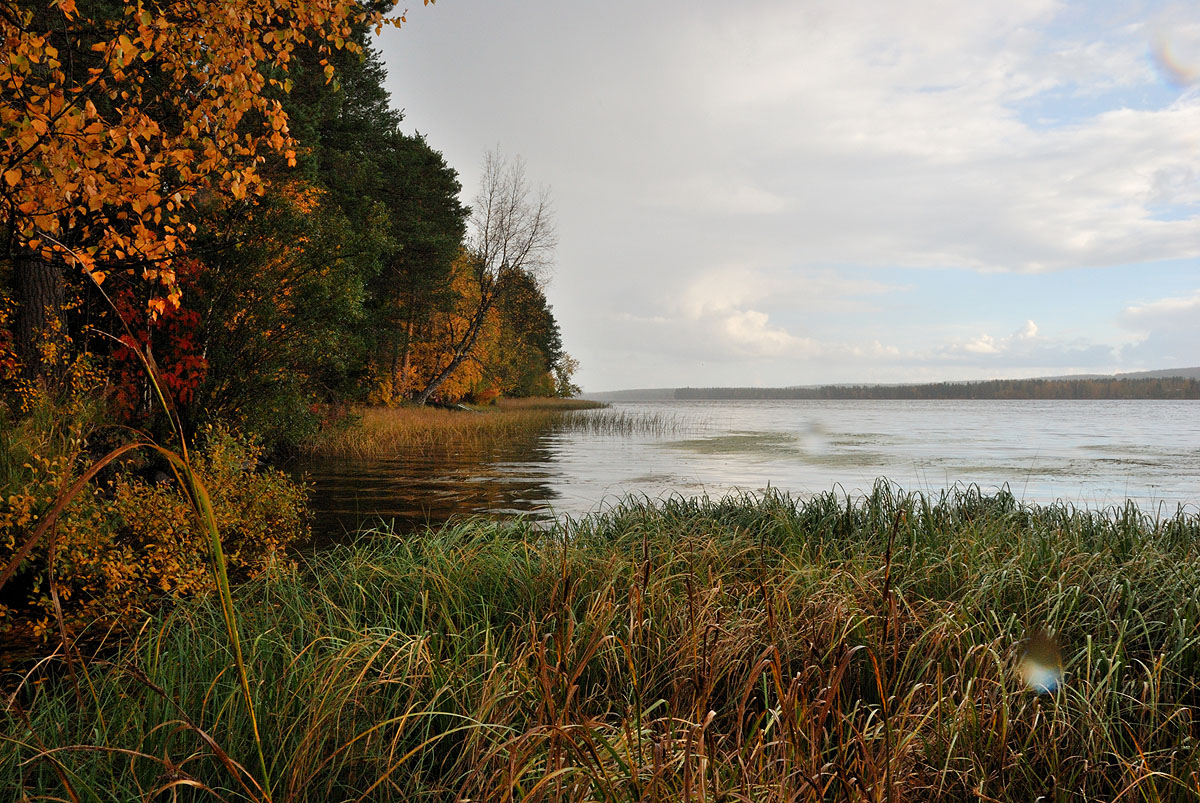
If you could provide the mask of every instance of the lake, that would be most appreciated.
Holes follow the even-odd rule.
[[[1006,485],[1018,498],[1031,502],[1064,501],[1093,510],[1134,501],[1147,512],[1173,513],[1182,504],[1194,512],[1200,502],[1200,401],[825,401],[789,400],[616,403],[595,415],[623,414],[632,421],[655,422],[618,435],[554,429],[486,451],[463,450],[435,458],[398,455],[387,460],[318,462],[307,465],[318,532],[328,538],[385,520],[402,530],[464,514],[506,515],[520,512],[543,520],[556,515],[581,516],[630,493],[655,498],[671,494],[716,496],[773,487],[803,496],[835,489],[854,495],[884,476],[906,490],[935,493],[956,483],[976,484],[989,491]]]

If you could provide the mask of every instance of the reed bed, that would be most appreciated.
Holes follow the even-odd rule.
[[[415,453],[426,454],[467,449],[481,451],[535,437],[546,432],[581,432],[595,435],[619,437],[647,436],[664,437],[681,435],[695,430],[697,423],[672,412],[637,412],[609,409],[599,403],[580,400],[548,399],[497,400],[495,407],[459,410],[429,407],[363,408],[355,412],[356,423],[343,429],[323,434],[304,449],[308,457],[354,459],[368,459]]]
[[[604,406],[599,403],[567,399],[515,399],[497,401],[495,405],[485,408],[447,409],[430,406],[366,407],[355,409],[352,414],[354,421],[350,426],[324,433],[303,447],[302,451],[309,457],[355,459],[380,458],[415,452],[428,453],[449,449],[483,449],[534,436],[552,426],[565,415]]]
[[[695,432],[702,424],[693,418],[668,411],[630,411],[618,409],[605,409],[598,411],[571,411],[562,416],[556,424],[561,431],[580,432],[594,435],[616,437],[651,436],[660,438],[681,436]]]
[[[864,498],[828,493],[800,503],[782,494],[625,502],[610,510],[542,532],[527,522],[466,521],[412,538],[371,531],[355,543],[276,568],[235,592],[268,768],[261,789],[246,771],[254,747],[225,644],[220,607],[204,600],[180,604],[147,622],[136,641],[89,665],[74,687],[54,657],[9,683],[10,695],[0,723],[0,789],[15,790],[14,799],[514,801],[606,801],[1195,800],[1200,794],[1200,518],[1193,514],[1156,519],[1132,507],[1104,512],[1022,505],[1011,496],[958,487],[935,497],[904,494],[882,482]],[[1038,694],[1016,669],[1027,642],[1042,631],[1060,647],[1066,673],[1053,693]]]

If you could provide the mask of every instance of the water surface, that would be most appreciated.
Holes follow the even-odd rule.
[[[550,429],[538,435],[489,450],[465,450],[441,456],[397,455],[384,460],[323,462],[308,465],[319,529],[332,536],[383,520],[403,529],[426,523],[440,523],[457,514],[507,515],[518,511],[542,519],[558,515],[581,516],[630,493],[655,498],[673,494],[718,496],[733,491],[757,491],[769,486],[801,496],[837,489],[852,494],[868,489],[882,476],[910,491],[937,492],[956,483],[978,484],[987,491],[1006,486],[1018,497],[1031,502],[1065,501],[1095,510],[1133,500],[1145,510],[1173,513],[1179,504],[1195,509],[1200,500],[1200,401],[999,401],[767,400],[615,403],[613,411],[664,419],[672,425],[666,431],[608,435]]]

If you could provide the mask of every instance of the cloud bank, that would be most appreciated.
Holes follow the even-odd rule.
[[[560,224],[559,271],[550,289],[569,350],[582,359],[585,388],[685,384],[777,384],[861,380],[896,381],[1200,365],[1200,339],[1186,321],[1200,269],[1200,90],[1190,71],[1200,63],[1200,23],[1195,6],[1035,0],[971,3],[919,0],[904,4],[752,0],[733,8],[713,2],[566,4],[539,0],[516,7],[463,0],[410,14],[410,24],[384,45],[397,103],[462,172],[469,196],[480,153],[497,142],[524,156],[532,173],[553,187]],[[1177,318],[1169,314],[1171,299],[1187,301]]]

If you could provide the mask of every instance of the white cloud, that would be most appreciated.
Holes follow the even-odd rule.
[[[983,288],[1074,268],[1095,277],[1102,266],[1144,265],[1146,297],[1178,297],[1179,263],[1200,258],[1200,87],[1164,81],[1200,62],[1200,14],[1193,3],[1060,0],[863,2],[747,0],[732,10],[714,0],[582,4],[535,0],[512,7],[465,0],[414,12],[387,52],[397,104],[462,173],[469,198],[480,153],[497,142],[525,156],[531,175],[552,185],[559,222],[560,268],[550,293],[570,351],[583,359],[582,379],[588,386],[739,381],[751,364],[766,375],[856,379],[869,372],[899,379],[941,369],[980,374],[1115,366],[1114,345],[1135,340],[1118,355],[1130,364],[1189,354],[1185,321],[1168,328],[1130,309],[1116,321],[1127,285],[1100,299],[1103,313],[1075,313],[1066,294],[1053,314],[1042,304],[1019,310],[1016,292],[994,301]],[[955,308],[931,281],[898,288],[888,272],[913,268],[955,273]],[[1011,332],[982,322],[1033,316],[1045,325]],[[855,266],[854,283],[837,274],[837,265]]]
[[[962,350],[975,354],[996,354],[1001,353],[1004,349],[1003,345],[997,342],[995,338],[985,333],[973,339],[962,345]]]
[[[1054,109],[1087,108],[1099,93],[1153,84],[1157,76],[1146,58],[1149,33],[1136,24],[1096,37],[1055,40],[1043,28],[1064,6],[1051,2],[950,4],[928,1],[887,9],[856,4],[829,6],[757,3],[732,18],[696,22],[691,38],[672,52],[692,78],[679,92],[692,100],[684,114],[706,123],[672,160],[690,176],[737,162],[750,185],[774,198],[772,211],[795,210],[769,237],[784,242],[798,261],[848,260],[860,263],[1032,271],[1200,256],[1200,214],[1178,212],[1198,202],[1197,160],[1200,153],[1200,96],[1189,95],[1164,108],[1131,109],[1115,99],[1044,128],[1022,118],[1025,105],[1041,96],[1052,97]],[[1163,207],[1174,207],[1173,220],[1159,219]]]
[[[997,337],[986,332],[965,340],[954,341],[936,348],[924,355],[913,354],[909,357],[915,362],[929,361],[956,364],[977,364],[987,366],[991,375],[1033,375],[1051,373],[1070,373],[1082,370],[1115,371],[1120,367],[1115,349],[1110,345],[1077,338],[1050,337],[1040,334],[1040,327],[1032,320],[1028,320],[1008,336]]]
[[[857,309],[869,298],[904,292],[904,287],[878,281],[846,278],[831,269],[795,272],[762,270],[743,265],[733,264],[703,272],[688,281],[683,291],[672,300],[664,300],[662,307],[671,311],[667,318],[672,325],[690,333],[686,338],[692,343],[703,343],[710,354],[717,358],[784,357],[799,359],[841,356],[849,358],[874,353],[883,347],[860,347],[795,333],[771,318],[777,312],[786,313],[789,319],[802,320],[814,310]]]
[[[981,334],[962,343],[952,343],[941,351],[948,356],[955,356],[960,355],[964,352],[977,355],[998,355],[1018,350],[1028,351],[1032,341],[1036,340],[1038,333],[1038,327],[1034,321],[1028,320],[1008,337],[995,337],[987,333]]]
[[[731,311],[724,316],[722,326],[725,333],[732,342],[751,354],[775,356],[793,352],[806,344],[780,327],[770,325],[768,314],[755,310]]]
[[[664,300],[664,305],[678,308],[686,315],[694,317],[713,311],[724,311],[762,303],[773,309],[805,310],[815,308],[828,309],[834,307],[846,309],[862,304],[865,298],[884,296],[906,292],[902,285],[874,280],[848,278],[831,269],[803,270],[770,270],[734,263],[702,271],[687,280],[683,293],[671,295],[677,300]]]
[[[1129,306],[1124,310],[1123,317],[1124,323],[1130,328],[1148,333],[1165,325],[1170,328],[1200,329],[1200,290],[1191,296],[1166,298],[1151,302]]]
[[[1135,335],[1136,341],[1122,350],[1122,359],[1152,367],[1188,367],[1200,365],[1200,289],[1191,295],[1165,298],[1126,307],[1121,316],[1121,324]]]

